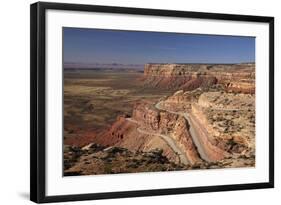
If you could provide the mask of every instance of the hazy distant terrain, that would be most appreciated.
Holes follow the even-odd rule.
[[[129,64],[111,63],[75,63],[67,62],[65,63],[64,64],[64,70],[81,70],[85,69],[92,70],[130,70],[138,70],[143,71],[144,64]]]
[[[110,70],[105,70],[101,71],[97,70],[83,70],[75,71],[66,69],[64,73],[64,130],[65,132],[64,137],[67,141],[77,134],[89,131],[94,133],[110,126],[116,119],[118,115],[131,115],[134,103],[142,99],[155,100],[165,95],[169,95],[173,92],[171,91],[163,89],[149,88],[144,88],[138,80],[143,74],[137,71],[132,70],[129,72],[121,70],[114,71]]]

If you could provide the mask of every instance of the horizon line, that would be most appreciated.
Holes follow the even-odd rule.
[[[143,66],[147,64],[180,64],[184,65],[193,64],[210,65],[210,64],[215,65],[222,65],[239,64],[255,64],[255,62],[250,62],[252,61],[246,62],[247,61],[244,61],[240,62],[212,62],[208,63],[204,62],[190,62],[182,63],[184,62],[179,63],[175,62],[170,63],[164,62],[148,62],[143,64],[141,63],[88,63],[70,62],[64,62],[63,65],[64,66],[68,64],[69,65],[89,65],[87,66],[96,65],[112,65],[119,66],[117,65],[132,66]]]

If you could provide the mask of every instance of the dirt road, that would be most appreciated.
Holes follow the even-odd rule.
[[[140,133],[148,135],[154,135],[159,137],[164,140],[167,144],[178,156],[181,163],[187,165],[185,164],[189,164],[189,161],[185,154],[185,153],[177,144],[173,138],[172,138],[168,135],[166,135],[154,132],[150,130],[145,130],[138,126],[137,131]],[[125,118],[129,121],[137,124],[140,125],[137,121],[131,118]]]
[[[161,107],[161,103],[162,103],[161,101],[156,104],[155,103],[155,108],[160,110],[164,110],[164,111],[179,115],[183,116],[188,122],[190,126],[189,132],[190,132],[192,138],[194,143],[197,148],[198,151],[201,158],[208,162],[212,161],[207,155],[202,142],[198,136],[198,132],[197,130],[199,126],[196,126],[194,120],[191,119],[187,112],[177,112],[168,110]]]

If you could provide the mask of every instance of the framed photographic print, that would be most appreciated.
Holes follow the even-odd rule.
[[[274,188],[274,17],[237,15],[135,8],[39,2],[31,5],[31,156],[30,199],[36,203],[160,195],[266,188]]]

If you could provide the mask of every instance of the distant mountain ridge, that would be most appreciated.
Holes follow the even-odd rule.
[[[144,64],[129,64],[111,63],[81,63],[68,62],[64,63],[64,69],[128,69],[143,70],[144,68]]]

